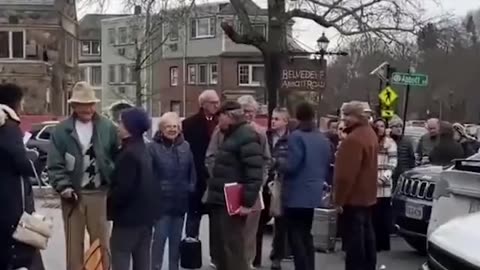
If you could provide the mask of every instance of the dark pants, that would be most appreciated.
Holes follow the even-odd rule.
[[[345,206],[343,210],[344,226],[344,236],[346,247],[346,257],[345,270],[376,270],[376,258],[375,237],[372,222],[371,207],[361,207]]]
[[[376,251],[390,251],[390,238],[392,223],[392,214],[391,199],[389,196],[384,198],[377,198],[377,203],[373,207],[373,213],[372,211],[373,219],[373,225],[375,234],[376,244]]]
[[[152,255],[152,269],[157,270],[162,269],[165,245],[167,239],[168,239],[169,251],[169,270],[179,270],[180,254],[180,245],[182,236],[184,221],[184,216],[162,215],[155,225],[155,230],[153,238]]]
[[[276,217],[274,224],[274,231],[272,245],[272,250],[269,258],[273,261],[280,261],[290,255],[287,251],[289,246],[288,242],[287,227],[286,221],[284,217]]]
[[[202,215],[199,211],[192,211],[187,214],[185,229],[186,237],[194,238],[198,239],[200,230],[200,226]]]
[[[114,224],[110,241],[112,257],[112,270],[129,270],[131,260],[132,258],[132,270],[150,270],[151,255],[150,251],[152,239],[152,226],[130,227],[119,227]]]
[[[239,215],[229,216],[225,206],[217,206],[211,209],[211,214],[212,222],[210,230],[216,255],[215,262],[218,270],[249,270],[249,264],[245,250],[245,242],[244,233],[246,221],[246,217],[238,216]]]
[[[295,270],[315,270],[315,252],[313,242],[313,238],[311,233],[314,213],[314,209],[308,208],[285,208],[285,216],[287,224],[288,238],[293,252],[294,260]]]

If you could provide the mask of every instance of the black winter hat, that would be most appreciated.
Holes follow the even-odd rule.
[[[146,112],[141,108],[133,107],[135,108],[125,109],[121,114],[121,121],[126,129],[130,134],[131,136],[136,137],[142,137],[144,133],[150,129],[151,125],[151,120]]]

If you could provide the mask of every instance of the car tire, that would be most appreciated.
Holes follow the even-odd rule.
[[[422,255],[426,255],[427,251],[427,243],[425,239],[420,237],[405,236],[403,237],[409,246],[410,246]]]

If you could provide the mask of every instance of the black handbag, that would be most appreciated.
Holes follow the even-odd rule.
[[[182,268],[189,269],[198,269],[202,267],[202,245],[200,239],[190,238],[186,238],[181,241],[180,248],[180,263]]]

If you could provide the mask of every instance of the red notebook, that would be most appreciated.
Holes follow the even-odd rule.
[[[243,206],[243,185],[235,182],[236,183],[231,183],[225,184],[224,188],[224,192],[227,210],[229,215],[232,216],[237,214],[241,206]],[[264,209],[264,203],[263,198],[261,192],[259,192],[259,196],[257,200],[252,208],[253,211],[260,211]]]

